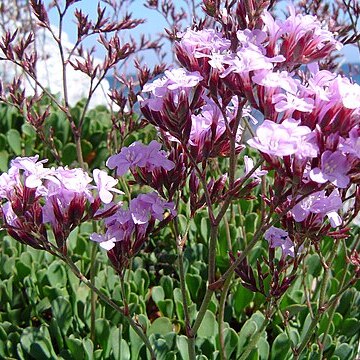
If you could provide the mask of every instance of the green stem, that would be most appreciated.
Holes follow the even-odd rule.
[[[219,306],[218,320],[219,332],[220,354],[220,359],[222,360],[226,360],[225,344],[224,333],[224,317],[226,301],[232,278],[233,277],[229,277],[224,284],[221,294]]]
[[[305,348],[311,337],[321,317],[325,311],[325,299],[327,287],[330,276],[330,269],[333,261],[336,255],[339,243],[339,238],[334,245],[329,256],[328,264],[326,266],[324,270],[324,275],[323,280],[321,284],[320,293],[318,304],[318,308],[317,312],[312,321],[302,341],[299,346],[295,351],[294,359],[297,360]]]
[[[216,264],[216,248],[218,229],[218,225],[211,224],[210,235],[209,245],[208,260],[209,264],[208,269],[208,283],[211,284],[215,282]]]
[[[205,294],[204,298],[197,316],[193,326],[191,330],[192,336],[195,336],[199,327],[200,327],[202,321],[205,315],[207,308],[212,296],[214,290],[213,290],[208,287]]]
[[[260,233],[258,236],[254,236],[253,240],[249,243],[242,253],[224,274],[223,276],[209,287],[209,285],[207,289],[202,303],[199,312],[192,329],[192,334],[195,335],[204,317],[209,303],[211,299],[213,293],[217,288],[222,286],[225,282],[232,274],[237,265],[242,262],[259,239]]]
[[[95,337],[95,330],[96,308],[96,294],[93,289],[92,291],[91,289],[91,316],[90,337],[91,339],[94,343]],[[95,286],[96,262],[97,246],[95,242],[93,242],[91,252],[90,273],[90,281],[94,288]]]
[[[120,313],[133,329],[142,340],[151,354],[151,360],[156,360],[156,356],[154,351],[146,335],[143,331],[140,325],[135,322],[129,315],[125,314],[123,309],[115,303],[98,289],[97,287],[92,284],[90,280],[85,277],[80,271],[70,258],[69,256],[58,253],[57,255],[69,266],[71,270],[77,277],[81,281],[98,295],[98,297],[114,309]]]
[[[190,314],[189,316],[187,297],[185,275],[183,257],[183,248],[185,240],[185,236],[182,240],[179,231],[177,217],[174,220],[174,229],[176,240],[177,249],[178,257],[178,265],[180,282],[180,286],[184,308],[185,322],[186,332],[187,336],[189,359],[194,360],[196,359],[195,342],[195,336],[192,335],[191,329]]]
[[[269,323],[274,312],[274,309],[271,309],[270,314],[269,312],[271,305],[269,304],[268,310],[265,318],[261,326],[252,337],[250,341],[246,347],[244,351],[238,359],[239,360],[246,360],[253,349],[254,349],[263,333]]]

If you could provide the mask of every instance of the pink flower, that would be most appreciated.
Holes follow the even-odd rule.
[[[112,201],[113,197],[114,196],[110,193],[112,192],[120,194],[124,194],[123,192],[113,187],[117,185],[118,181],[118,180],[110,176],[104,171],[98,169],[94,169],[93,172],[93,177],[96,184],[96,187],[99,193],[100,198],[103,203],[108,204]]]
[[[229,65],[226,70],[219,76],[223,78],[232,73],[236,73],[240,74],[244,73],[248,73],[251,71],[267,69],[269,70],[273,68],[273,62],[281,62],[286,59],[282,56],[278,56],[273,58],[269,58],[262,54],[261,49],[255,49],[248,47],[244,47],[239,49],[235,55],[227,57],[229,58],[225,60],[224,59],[224,63]]]
[[[257,129],[255,138],[248,140],[250,146],[270,155],[285,156],[294,154],[298,151],[303,140],[303,137],[311,133],[311,129],[306,126],[299,126],[300,122],[293,119],[286,119],[280,125],[269,120],[265,120]]]
[[[257,70],[252,78],[252,81],[259,85],[269,88],[280,88],[288,92],[292,93],[296,93],[298,89],[298,85],[296,81],[291,77],[287,71],[275,72],[271,70],[267,70]]]
[[[277,94],[273,95],[272,101],[275,105],[275,110],[278,112],[283,112],[288,111],[291,113],[296,110],[302,112],[311,112],[314,107],[314,100],[310,98],[302,98],[301,96],[297,96],[290,93],[284,94]]]
[[[251,158],[246,155],[244,156],[245,174],[248,174],[254,167],[254,162]],[[258,169],[254,171],[254,173],[249,178],[260,179],[260,177],[265,175],[269,172],[266,170],[262,170]]]
[[[32,157],[17,157],[11,161],[11,166],[23,171],[26,177],[25,182],[25,186],[30,188],[34,188],[38,187],[42,185],[42,180],[48,177],[52,173],[52,169],[44,168],[43,164],[47,162],[47,160],[38,161],[39,157],[40,156],[36,155]]]
[[[207,54],[217,52],[221,52],[225,51],[229,49],[231,45],[231,41],[227,39],[223,38],[222,33],[218,32],[213,29],[206,29],[198,31],[195,31],[189,28],[186,32],[180,35],[181,39],[179,45],[188,55],[192,56],[195,52]]]
[[[196,86],[203,78],[198,71],[194,72],[189,72],[187,71],[183,68],[176,68],[178,69],[174,69],[165,71],[165,76],[168,78],[167,87],[170,90],[176,90],[180,88],[191,88]]]

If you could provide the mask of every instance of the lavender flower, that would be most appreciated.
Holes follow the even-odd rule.
[[[166,209],[170,210],[172,215],[175,216],[174,203],[170,202],[166,202],[158,196],[156,192],[153,192],[148,194],[141,194],[136,198],[132,200],[129,207],[131,214],[133,220],[135,224],[144,224],[148,222],[152,218],[159,220],[163,219],[163,214]]]
[[[265,120],[257,129],[255,138],[248,140],[250,146],[270,155],[283,156],[295,154],[300,148],[305,136],[311,133],[311,129],[306,126],[299,126],[300,122],[293,119],[286,119],[280,125],[269,120]]]
[[[154,140],[148,145],[144,145],[139,142],[135,142],[128,147],[123,147],[119,154],[113,155],[107,160],[106,165],[111,169],[117,168],[116,172],[118,176],[124,175],[129,169],[134,170],[138,167],[145,168],[149,171],[152,171],[157,168],[161,167],[166,170],[170,170],[174,168],[175,164],[171,161],[167,159],[165,152],[161,150],[161,144]]]
[[[254,161],[249,157],[245,155],[244,157],[245,173],[246,174],[248,174],[254,167]],[[260,177],[265,175],[269,172],[266,170],[262,170],[258,169],[254,171],[254,173],[249,178],[260,179]]]
[[[349,176],[347,174],[351,167],[347,160],[347,157],[339,151],[332,152],[327,150],[322,154],[321,159],[321,168],[317,167],[311,170],[309,174],[310,179],[318,183],[325,183],[329,181],[339,188],[346,188],[350,180]]]
[[[286,231],[276,227],[272,226],[265,232],[264,237],[269,243],[270,248],[280,247],[282,250],[283,255],[285,256],[290,255],[288,256],[294,257],[294,245],[293,243],[288,236],[288,234]]]
[[[359,127],[357,127],[350,130],[349,134],[349,138],[342,142],[339,147],[342,152],[351,154],[357,157],[358,158],[360,158],[360,144]]]
[[[310,214],[318,214],[322,217],[327,216],[329,219],[332,227],[336,227],[341,225],[342,220],[337,211],[342,208],[342,201],[338,190],[334,189],[328,197],[324,191],[315,192],[294,206],[291,210],[291,212],[295,221],[300,222],[304,221]]]
[[[98,169],[94,169],[93,173],[93,177],[96,184],[96,187],[98,191],[99,195],[100,198],[103,203],[108,204],[112,201],[113,197],[114,196],[110,193],[112,192],[120,194],[124,194],[123,192],[113,187],[117,185],[118,181],[118,180],[110,176],[104,171]]]
[[[25,185],[30,188],[34,188],[39,187],[42,183],[42,179],[46,178],[52,173],[52,169],[47,169],[43,167],[43,164],[47,162],[47,160],[38,161],[40,155],[36,155],[32,157],[17,157],[11,161],[11,167],[13,167],[23,171],[26,178]]]
[[[94,241],[99,243],[100,247],[101,247],[106,250],[110,250],[115,246],[116,238],[111,236],[112,235],[108,232],[107,231],[104,235],[95,233],[92,233],[90,236],[90,240]]]

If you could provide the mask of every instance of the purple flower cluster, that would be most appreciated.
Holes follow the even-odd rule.
[[[151,111],[160,111],[164,105],[164,101],[167,96],[171,96],[175,104],[179,104],[182,94],[188,94],[194,86],[195,87],[203,79],[199,72],[189,72],[182,68],[173,69],[165,71],[165,76],[156,80],[152,83],[144,85],[143,92],[150,92],[153,96],[143,102],[143,106],[147,105]]]
[[[318,227],[302,229],[303,221],[309,218],[315,219],[316,227],[327,216],[332,227],[339,227],[343,223],[338,212],[342,207],[342,200],[360,163],[360,86],[340,75],[319,68],[318,61],[342,47],[331,32],[314,16],[297,14],[290,6],[288,19],[276,20],[266,10],[253,28],[247,29],[225,11],[217,20],[220,25],[216,30],[202,29],[189,29],[179,35],[179,41],[175,43],[176,56],[183,67],[166,72],[164,77],[144,86],[150,97],[142,102],[142,112],[147,120],[158,127],[163,137],[180,144],[202,165],[208,157],[229,156],[234,149],[239,154],[245,146],[241,143],[245,138],[243,118],[256,118],[262,123],[256,128],[256,135],[246,143],[259,151],[266,162],[262,171],[275,170],[274,190],[267,201],[274,210],[281,212],[291,198],[293,208],[291,212],[298,228],[308,234],[315,233]],[[251,158],[244,157],[245,175],[253,166]],[[252,183],[256,187],[263,172],[254,172]],[[236,180],[230,193],[239,195],[245,193],[235,188],[240,181]],[[296,199],[307,193],[313,194],[298,204]],[[301,65],[306,65],[303,72],[298,71]]]
[[[173,218],[176,214],[174,203],[165,201],[155,192],[145,194],[141,194],[131,200],[128,209],[121,207],[111,216],[105,219],[105,226],[106,230],[104,235],[93,233],[90,237],[91,240],[99,242],[101,247],[107,250],[114,248],[116,242],[130,242],[143,243],[149,232],[153,227],[155,220],[164,220],[164,211],[168,211],[169,218]],[[133,237],[137,238],[134,241]]]
[[[162,168],[166,170],[170,170],[174,168],[175,164],[167,158],[166,153],[161,150],[161,144],[154,140],[148,145],[145,145],[139,142],[134,142],[128,147],[123,147],[120,152],[120,153],[110,156],[106,163],[107,167],[111,169],[117,169],[115,173],[119,176],[124,175],[129,169],[133,171],[137,168],[144,168],[144,170],[150,172],[158,168]]]
[[[67,237],[77,225],[93,216],[100,207],[101,203],[110,204],[108,214],[117,207],[111,203],[113,199],[113,193],[123,194],[120,190],[114,188],[118,181],[97,168],[93,172],[94,180],[84,171],[80,168],[70,169],[66,167],[48,168],[43,167],[46,160],[39,161],[38,155],[31,157],[18,157],[11,162],[9,171],[0,175],[0,186],[1,210],[3,225],[15,238],[32,246],[44,248],[47,242],[47,236],[45,228],[46,223],[50,224],[59,248],[63,248]],[[90,184],[94,181],[95,185]]]
[[[105,218],[104,222],[106,231],[102,234],[94,233],[90,235],[90,239],[98,243],[103,249],[107,250],[107,255],[116,271],[120,274],[129,266],[131,258],[135,256],[141,249],[151,233],[155,230],[161,229],[164,226],[176,216],[175,206],[173,202],[166,202],[155,192],[145,194],[141,194],[130,201],[128,208],[123,207],[119,207],[116,212]]]

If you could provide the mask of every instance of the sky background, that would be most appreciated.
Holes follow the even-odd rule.
[[[135,0],[129,9],[132,13],[134,18],[141,18],[146,19],[145,24],[140,25],[131,31],[132,36],[139,38],[141,33],[146,34],[155,35],[164,32],[164,30],[167,26],[166,22],[160,14],[153,10],[147,9],[144,5],[145,0]],[[96,19],[98,1],[94,0],[83,0],[71,6],[65,19],[64,24],[64,31],[66,32],[70,42],[74,43],[77,37],[77,32],[75,24],[75,18],[73,14],[75,8],[81,9],[85,14],[89,14],[89,19]],[[351,45],[346,45],[341,52],[345,55],[346,62],[355,63],[360,62],[359,53],[356,47]],[[94,44],[97,48],[97,56],[101,58],[103,54],[100,46],[96,43],[97,36],[95,35],[90,38],[84,45],[93,46]],[[148,55],[144,54],[145,62],[150,66],[155,65],[159,60],[152,54]],[[58,17],[55,10],[50,11],[50,22],[55,25],[58,23]],[[171,47],[167,43],[165,48],[168,55],[166,61],[171,62]],[[279,12],[285,9],[289,1],[282,1],[279,5]],[[101,6],[105,6],[105,4],[101,2]],[[48,3],[51,1],[47,0],[44,3]]]

